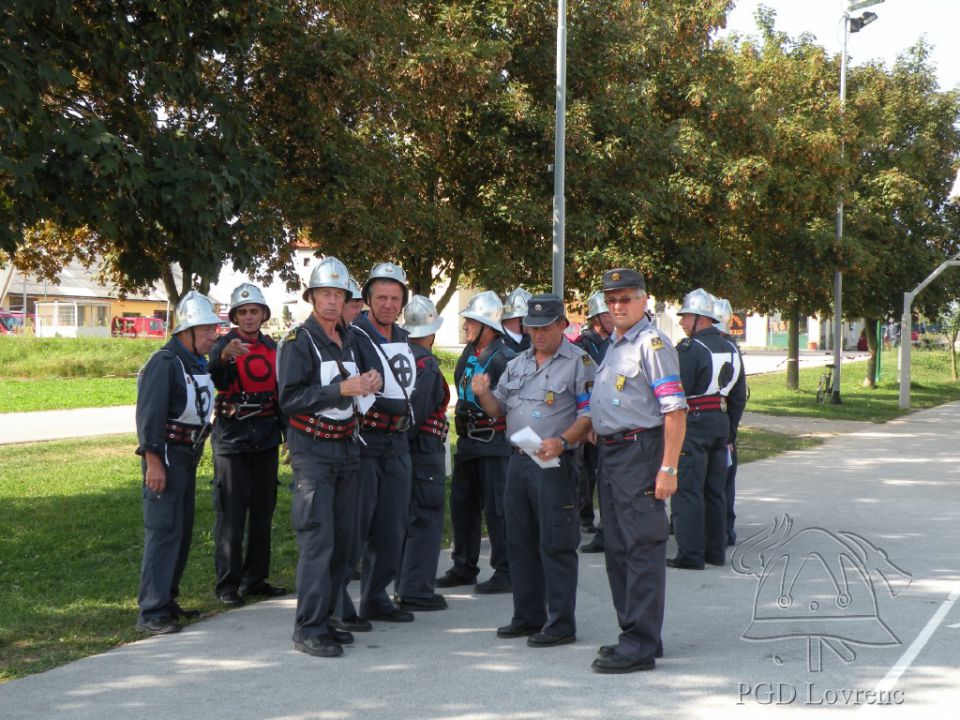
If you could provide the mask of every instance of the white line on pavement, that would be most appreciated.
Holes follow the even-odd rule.
[[[875,688],[876,694],[887,693],[891,690],[903,674],[912,664],[954,605],[960,596],[960,583],[957,583],[956,587],[942,604],[910,646],[897,662]],[[877,705],[865,705],[861,708],[861,712],[873,709]]]

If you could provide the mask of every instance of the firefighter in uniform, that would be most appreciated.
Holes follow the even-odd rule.
[[[350,326],[363,309],[363,300],[359,285],[353,277],[349,277],[348,290],[349,294],[347,300],[345,301],[342,315],[343,325]]]
[[[386,589],[396,580],[399,571],[402,546],[407,524],[413,474],[407,433],[414,423],[411,396],[415,386],[416,365],[405,331],[396,323],[409,297],[404,270],[392,263],[384,262],[375,266],[360,292],[369,310],[357,316],[350,329],[356,344],[361,371],[375,370],[383,377],[383,388],[363,417],[361,432],[362,443],[358,476],[360,491],[357,522],[359,545],[351,561],[349,579],[362,561],[360,606],[358,613],[344,583],[338,614],[341,629],[370,630],[369,621],[410,622],[414,620],[413,613],[397,608]]]
[[[209,431],[214,389],[204,357],[213,346],[220,321],[209,298],[193,290],[183,296],[176,309],[173,336],[161,349],[154,353],[139,372],[137,382],[136,425],[143,477],[142,504],[144,527],[144,547],[138,598],[139,611],[136,626],[139,631],[154,634],[176,633],[181,629],[178,619],[197,617],[198,611],[182,609],[177,602],[180,584],[190,550],[195,510],[196,469],[203,451],[204,440]]]
[[[285,589],[266,582],[269,575],[272,519],[276,503],[278,479],[278,448],[282,441],[281,422],[277,413],[276,369],[276,343],[259,329],[270,317],[270,310],[259,288],[245,282],[232,291],[228,317],[236,327],[216,342],[209,356],[209,372],[218,392],[215,403],[216,420],[211,437],[214,459],[213,503],[216,516],[214,531],[214,553],[216,576],[216,594],[221,603],[230,606],[240,605],[246,596],[272,597],[287,594]],[[249,528],[244,554],[244,529]]]
[[[531,337],[532,347],[510,361],[495,390],[491,393],[489,377],[483,373],[473,377],[473,391],[490,417],[506,414],[508,437],[528,427],[542,440],[534,455],[541,462],[556,462],[556,467],[542,467],[521,449],[515,448],[509,462],[504,504],[514,606],[512,621],[496,631],[499,638],[526,637],[530,647],[551,647],[576,641],[575,611],[578,568],[577,549],[579,538],[574,447],[591,430],[589,400],[595,365],[590,357],[563,337],[567,323],[561,298],[553,294],[531,296],[524,324]]]
[[[437,332],[443,321],[432,302],[426,297],[414,295],[404,310],[404,328],[408,333],[417,368],[415,388],[411,397],[416,424],[408,433],[413,471],[413,489],[399,575],[396,585],[397,595],[393,600],[401,610],[412,611],[443,610],[448,606],[443,596],[434,592],[444,521],[446,441],[448,426],[446,414],[450,399],[449,387],[431,350]]]
[[[467,342],[455,369],[455,383],[458,395],[455,411],[455,425],[458,436],[451,488],[450,511],[453,534],[452,567],[437,579],[436,587],[476,585],[475,592],[489,594],[510,592],[510,575],[503,520],[503,497],[510,446],[505,436],[506,422],[504,417],[487,417],[472,391],[472,377],[486,373],[494,387],[513,354],[505,345],[501,327],[502,303],[493,291],[485,291],[473,297],[461,313]],[[494,573],[486,582],[477,583],[481,538],[481,512],[485,515],[491,550],[490,563]]]
[[[357,417],[364,403],[369,403],[383,382],[376,370],[359,374],[353,338],[341,321],[342,308],[348,289],[348,271],[335,257],[324,258],[313,268],[304,299],[314,307],[309,318],[288,332],[277,351],[279,405],[286,421],[292,472],[292,522],[299,550],[296,579],[297,605],[293,638],[296,650],[319,657],[336,657],[343,654],[343,645],[353,643],[353,635],[333,626],[331,615],[348,576],[349,561],[355,541],[355,522],[358,493],[357,472],[358,462]]]
[[[725,481],[726,527],[727,546],[734,546],[736,542],[735,521],[735,482],[738,463],[736,440],[738,430],[748,395],[745,370],[739,346],[730,331],[730,322],[733,316],[733,310],[729,300],[718,298],[715,304],[715,314],[718,318],[717,329],[736,350],[736,357],[730,357],[735,370],[739,369],[738,376],[734,381],[734,386],[720,389],[727,399],[727,411],[730,418],[730,436],[728,444],[728,456],[729,464]]]
[[[532,294],[522,287],[517,287],[506,296],[503,305],[503,311],[501,317],[501,324],[504,330],[503,337],[504,344],[516,355],[530,347],[531,342],[529,334],[525,333],[522,322],[528,311],[528,301]]]
[[[603,552],[603,533],[601,524],[594,525],[595,516],[593,498],[597,484],[596,471],[598,455],[595,439],[587,437],[576,450],[581,531],[595,534],[591,541],[580,548],[581,552],[592,553]],[[591,357],[596,365],[602,361],[609,343],[609,336],[613,329],[612,321],[604,300],[602,292],[595,292],[588,298],[587,319],[589,327],[573,342]]]
[[[680,381],[677,354],[668,338],[654,327],[645,314],[647,299],[643,277],[633,269],[617,269],[604,272],[602,289],[615,327],[605,358],[597,369],[591,400],[591,419],[598,438],[600,499],[604,530],[605,556],[608,578],[621,632],[617,644],[601,646],[592,667],[598,673],[624,673],[655,668],[655,657],[662,655],[661,635],[665,600],[665,565],[668,530],[665,502],[677,489],[677,464],[684,436],[686,403]]]
[[[735,347],[721,335],[715,326],[714,297],[702,289],[696,289],[686,296],[679,312],[681,326],[687,336],[678,346],[681,376],[689,407],[684,444],[680,461],[678,491],[671,501],[671,512],[678,554],[666,562],[669,567],[684,569],[704,569],[705,562],[719,566],[725,565],[726,533],[726,503],[724,493],[727,471],[727,446],[731,432],[726,395],[740,377],[740,359]]]

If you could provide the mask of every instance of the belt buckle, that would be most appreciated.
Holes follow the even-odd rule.
[[[471,428],[466,435],[471,439],[475,440],[479,442],[488,443],[492,442],[496,434],[496,430],[492,427],[488,427],[484,428]],[[485,436],[486,433],[490,433],[489,434]]]
[[[410,430],[411,424],[409,416],[401,416],[394,424],[397,432],[406,432]]]
[[[254,403],[240,403],[234,405],[232,416],[239,421],[245,420],[258,414],[262,409],[262,405]]]

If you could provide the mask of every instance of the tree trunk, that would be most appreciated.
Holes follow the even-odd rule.
[[[957,339],[960,334],[960,328],[951,332],[950,339],[951,365],[952,371],[952,379],[955,383],[960,379],[960,375],[958,375],[958,365],[956,351],[956,345]]]
[[[176,307],[181,297],[181,292],[176,286],[172,269],[169,265],[165,265],[162,274],[162,280],[167,294],[171,309]]]
[[[789,311],[788,324],[788,337],[786,387],[790,390],[799,390],[799,342],[800,310],[799,303],[795,302]]]
[[[447,288],[437,302],[437,306],[438,314],[442,312],[458,288],[458,283],[462,273],[462,263],[456,262],[450,273],[450,281]]]
[[[870,354],[866,366],[866,374],[863,381],[863,387],[872,389],[876,389],[875,377],[876,379],[877,354],[879,350],[877,343],[876,331],[878,319],[871,317],[864,317],[864,329],[868,350]]]

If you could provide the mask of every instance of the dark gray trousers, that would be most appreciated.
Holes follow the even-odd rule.
[[[266,580],[269,575],[272,521],[277,498],[278,472],[278,447],[255,452],[214,456],[213,504],[216,515],[214,527],[214,555],[216,575],[216,594],[250,588]],[[247,540],[244,554],[244,534]]]
[[[138,596],[139,622],[168,620],[171,616],[171,606],[178,596],[180,583],[187,561],[191,545],[195,511],[196,466],[198,455],[189,446],[169,445],[167,451],[166,486],[162,493],[156,493],[142,485],[142,507],[144,527],[144,547]],[[146,472],[146,460],[141,460],[142,473]]]
[[[702,566],[704,561],[723,565],[727,541],[726,526],[727,506],[725,495],[727,472],[727,457],[726,442],[729,436],[729,418],[725,413],[711,411],[688,415],[684,443],[678,467],[678,491],[671,499],[671,511],[678,551],[677,558],[685,562]]]
[[[509,461],[504,500],[507,549],[510,566],[514,609],[512,624],[517,627],[535,627],[552,636],[574,635],[576,631],[575,610],[579,560],[577,550],[580,539],[574,452],[564,452],[559,468],[542,469],[528,456],[515,453]]]
[[[413,490],[411,494],[409,515],[403,547],[399,575],[396,582],[397,594],[405,598],[430,599],[434,593],[444,521],[445,471],[443,456],[437,460],[431,456],[429,460],[413,457]]]
[[[296,578],[297,590],[297,605],[293,638],[295,642],[329,634],[328,621],[348,576],[348,562],[354,550],[357,495],[357,450],[350,441],[317,442],[308,452],[292,452],[292,520],[299,550]]]
[[[412,480],[412,467],[407,439],[405,433],[393,433],[382,455],[377,456],[361,455],[358,470],[359,498],[357,508],[357,534],[360,544],[352,559],[336,613],[341,617],[350,617],[356,614],[366,618],[390,612],[396,608],[386,590],[396,579],[399,571],[403,541],[408,520]],[[361,583],[361,598],[358,614],[346,586],[363,557]]]
[[[731,453],[731,460],[732,462],[727,471],[725,486],[726,516],[726,533],[728,546],[735,545],[737,538],[735,528],[735,495],[736,475],[738,464],[738,460],[736,444],[734,444]]]
[[[505,539],[503,498],[509,458],[500,456],[460,458],[455,458],[451,488],[450,509],[453,534],[453,571],[464,578],[475,579],[479,573],[479,561],[482,531],[481,512],[485,515],[491,548],[490,564],[495,574],[509,577],[510,571]]]
[[[668,524],[664,502],[656,499],[654,493],[656,475],[662,462],[663,444],[662,427],[638,434],[636,440],[608,445],[601,441],[598,476],[601,489],[599,493],[604,526],[604,549],[608,578],[621,632],[616,653],[636,661],[652,661],[660,644],[665,605],[666,551]]]

